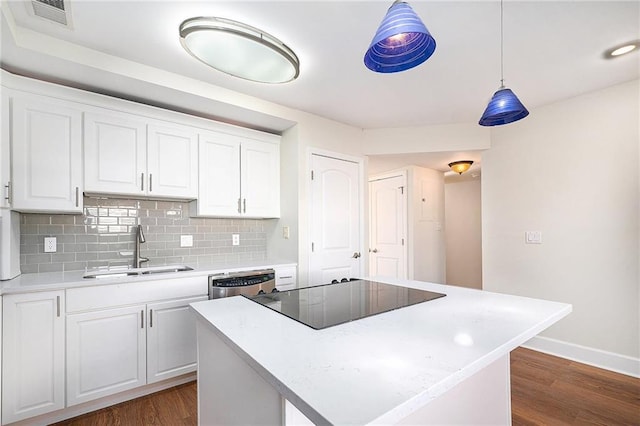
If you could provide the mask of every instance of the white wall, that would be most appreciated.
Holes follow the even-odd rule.
[[[482,248],[481,203],[481,181],[477,179],[450,183],[445,183],[444,190],[445,218],[446,266],[446,284],[482,289]]]
[[[486,149],[490,147],[490,133],[488,129],[474,124],[449,124],[445,125],[423,126],[417,127],[395,128],[365,129],[363,133],[364,141],[363,149],[365,154],[370,155],[405,153],[438,152],[474,150]]]
[[[640,203],[639,156],[640,82],[633,81],[533,110],[525,120],[492,130],[492,147],[483,156],[482,194],[483,238],[483,283],[486,290],[573,303],[573,313],[545,332],[543,336],[636,359],[640,357],[639,292],[639,209]],[[524,234],[528,230],[542,232],[542,245],[524,245]]]
[[[298,247],[299,231],[298,202],[300,182],[298,178],[299,148],[298,142],[299,138],[298,126],[294,126],[283,133],[280,146],[280,196],[280,219],[269,219],[266,227],[267,235],[267,253],[270,259],[294,262],[298,262]],[[284,239],[283,232],[284,226],[289,227],[289,239]]]
[[[438,171],[411,165],[408,169],[409,196],[408,201],[408,235],[409,277],[416,280],[440,283],[444,283],[446,270],[444,224],[444,174]]]

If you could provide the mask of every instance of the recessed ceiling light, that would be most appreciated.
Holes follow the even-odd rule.
[[[202,62],[218,70],[237,77],[252,81],[268,83],[283,83],[291,81],[299,76],[299,59],[292,50],[278,39],[258,29],[242,23],[228,19],[213,17],[197,17],[183,21],[179,28],[180,40],[186,51]]]
[[[637,50],[640,46],[640,39],[635,41],[629,42],[616,46],[605,51],[604,56],[605,58],[609,59],[621,56]]]

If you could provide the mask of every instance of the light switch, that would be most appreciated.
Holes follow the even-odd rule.
[[[193,236],[191,235],[181,235],[180,240],[180,247],[192,247],[193,245]]]
[[[525,231],[525,243],[528,244],[542,244],[542,238],[541,231]]]

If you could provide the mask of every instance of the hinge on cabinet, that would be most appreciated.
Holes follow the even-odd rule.
[[[311,180],[314,180],[314,172],[315,171],[311,170]]]

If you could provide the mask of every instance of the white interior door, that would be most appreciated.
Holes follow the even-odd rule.
[[[407,211],[407,194],[406,175],[391,176],[370,181],[370,275],[400,278],[407,278],[407,256],[406,235],[407,223],[406,219]]]
[[[328,284],[334,279],[360,277],[362,261],[360,243],[360,172],[358,163],[313,154],[311,161],[312,172],[311,193],[311,232],[312,250],[310,254],[310,285]]]

